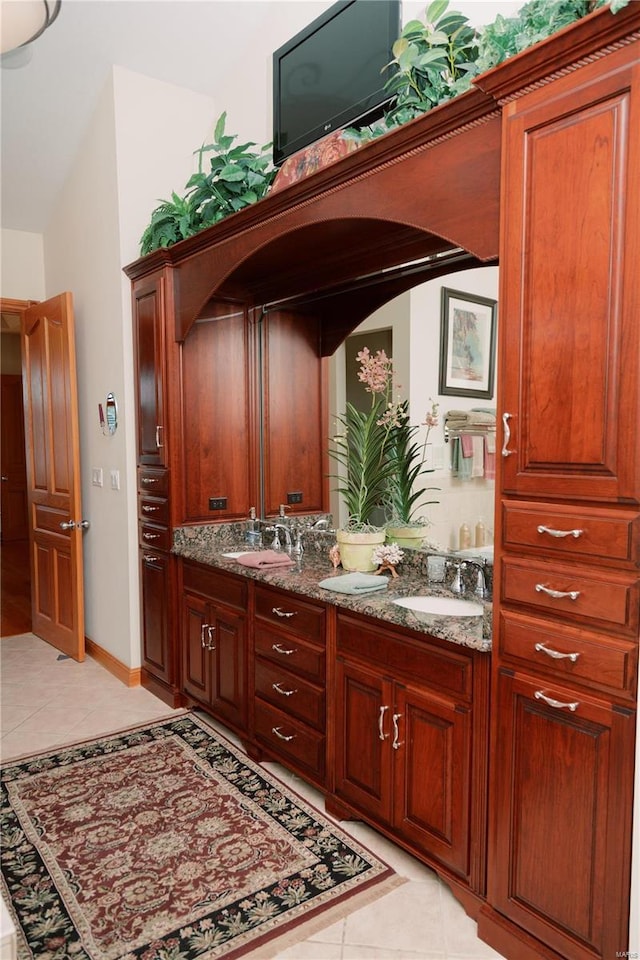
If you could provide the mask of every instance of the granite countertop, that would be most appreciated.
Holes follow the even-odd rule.
[[[221,554],[253,549],[243,541],[241,524],[181,527],[174,530],[173,554],[199,562],[316,600],[378,619],[387,623],[485,652],[491,651],[492,603],[483,600],[484,614],[476,617],[456,617],[419,614],[392,603],[396,598],[419,595],[454,597],[452,593],[440,583],[430,583],[427,577],[427,555],[405,551],[405,559],[398,567],[398,578],[392,578],[388,573],[380,574],[389,582],[386,590],[361,596],[338,593],[319,587],[319,581],[344,573],[341,567],[335,570],[328,556],[328,549],[336,541],[332,535],[309,534],[305,536],[305,550],[301,556],[291,558],[295,562],[290,566],[266,571],[245,566]]]

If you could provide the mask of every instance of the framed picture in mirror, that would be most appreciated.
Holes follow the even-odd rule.
[[[494,395],[497,301],[492,299],[443,287],[441,305],[440,356],[439,394],[473,398],[492,399]]]

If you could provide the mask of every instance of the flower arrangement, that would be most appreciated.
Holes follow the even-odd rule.
[[[397,467],[392,452],[394,445],[394,431],[397,421],[397,405],[392,402],[393,378],[392,360],[380,349],[374,356],[366,346],[356,357],[360,364],[358,377],[371,397],[371,405],[368,411],[361,411],[347,401],[345,413],[336,418],[342,431],[334,439],[330,454],[343,468],[336,489],[343,497],[347,508],[349,529],[365,531],[372,528],[371,516],[375,508],[382,505],[389,480]]]
[[[366,346],[356,357],[360,364],[358,377],[371,397],[371,408],[364,413],[347,402],[345,414],[337,418],[342,431],[335,439],[330,454],[343,468],[336,491],[344,497],[349,519],[348,529],[365,530],[372,527],[371,516],[375,508],[382,507],[389,522],[405,524],[415,522],[413,515],[417,504],[426,491],[439,488],[415,488],[416,482],[423,472],[429,432],[438,424],[438,404],[433,401],[424,421],[427,431],[422,447],[414,439],[419,428],[410,424],[408,400],[393,400],[394,381],[393,362],[381,349],[374,356]]]

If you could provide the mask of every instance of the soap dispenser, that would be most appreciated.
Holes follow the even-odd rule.
[[[257,518],[255,507],[251,507],[248,521],[246,526],[245,541],[249,544],[255,546],[259,546],[261,537],[260,524]]]
[[[485,546],[486,542],[486,531],[484,522],[481,516],[476,524],[475,531],[475,547],[477,548]]]
[[[462,550],[469,549],[471,546],[471,537],[470,528],[466,522],[460,526],[459,535],[459,549]]]

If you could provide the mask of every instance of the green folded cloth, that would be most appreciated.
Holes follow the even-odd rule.
[[[349,573],[347,574],[328,578],[318,583],[321,588],[342,593],[356,595],[374,592],[378,592],[387,588],[388,582],[387,578],[375,575],[371,575],[363,573]]]

